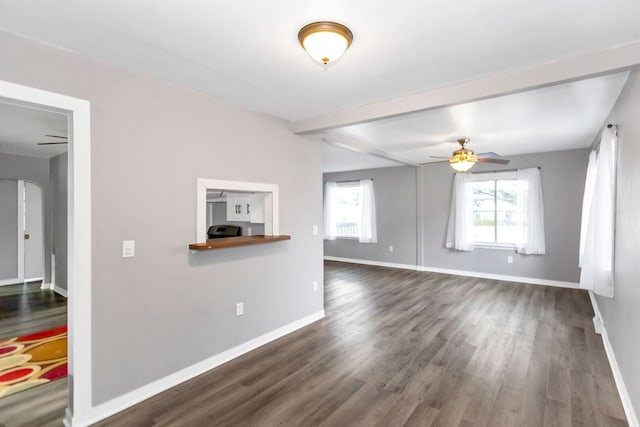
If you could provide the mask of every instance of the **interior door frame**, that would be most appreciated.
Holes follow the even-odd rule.
[[[90,424],[92,413],[91,296],[91,167],[90,103],[85,100],[0,80],[0,101],[19,106],[66,114],[68,118],[69,140],[68,197],[68,296],[69,400],[64,422],[67,427]]]

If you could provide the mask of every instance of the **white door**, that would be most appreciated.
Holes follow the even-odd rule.
[[[38,185],[24,181],[24,282],[29,281],[42,280],[44,276],[44,245],[43,208],[42,193],[41,189]]]

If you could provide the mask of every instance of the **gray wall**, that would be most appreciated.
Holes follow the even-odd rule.
[[[18,214],[18,202],[17,181],[0,179],[0,276],[0,280],[11,279],[17,278],[18,273],[17,244]]]
[[[378,243],[370,243],[364,244],[352,239],[337,239],[332,241],[324,240],[324,255],[329,256],[371,260],[385,262],[416,265],[416,168],[405,166],[323,174],[323,181],[344,181],[366,179],[373,179],[373,183],[376,202]],[[394,249],[393,253],[388,250],[390,244]]]
[[[93,404],[102,403],[323,309],[323,292],[313,292],[312,281],[323,282],[322,237],[312,235],[312,224],[320,225],[322,215],[321,144],[293,135],[284,121],[242,109],[198,93],[101,63],[77,54],[48,47],[5,34],[0,34],[0,79],[89,100],[91,104],[92,242],[92,362]],[[187,248],[196,238],[196,178],[204,178],[280,184],[280,232],[293,236],[290,241],[193,253]],[[136,240],[136,257],[123,259],[120,248],[124,239]],[[235,303],[244,301],[245,316],[235,317]],[[228,159],[223,162],[211,161],[217,158]]]
[[[49,160],[47,159],[0,153],[0,179],[18,179],[30,181],[39,185],[42,190],[44,211],[44,245],[45,283],[50,282],[52,241],[51,236],[52,231],[51,220],[51,190],[49,174]]]
[[[609,122],[619,125],[618,132],[619,141],[618,150],[616,234],[615,251],[615,271],[614,298],[596,297],[610,341],[636,413],[640,416],[640,310],[640,246],[637,239],[640,234],[640,169],[637,164],[640,153],[640,76],[637,71],[631,73],[626,86],[611,115]]]
[[[52,251],[55,256],[55,275],[53,281],[57,287],[67,290],[67,205],[68,160],[67,152],[51,159],[50,162],[50,177],[52,193],[51,207],[52,215]]]
[[[579,236],[582,198],[588,158],[588,149],[582,149],[513,156],[509,156],[511,162],[507,165],[477,164],[472,171],[511,169],[541,166],[545,219],[546,255],[516,255],[513,250],[483,249],[477,248],[470,252],[461,252],[444,248],[444,244],[449,211],[454,173],[448,164],[437,164],[423,167],[421,183],[423,231],[422,257],[420,265],[424,266],[572,282],[579,282],[578,256]],[[512,255],[514,260],[513,264],[507,264],[507,255]]]

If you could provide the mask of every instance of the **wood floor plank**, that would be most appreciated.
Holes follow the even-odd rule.
[[[132,426],[341,426],[457,426],[462,427],[626,425],[601,342],[589,325],[592,315],[587,294],[582,291],[371,266],[325,262],[325,306],[326,318],[154,397],[98,424]]]

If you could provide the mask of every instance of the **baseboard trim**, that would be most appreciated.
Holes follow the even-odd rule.
[[[0,286],[6,286],[11,285],[22,284],[23,282],[23,281],[17,278],[14,278],[10,279],[6,279],[0,280]]]
[[[109,417],[136,404],[168,389],[204,373],[255,349],[259,347],[297,330],[325,317],[324,309],[267,333],[246,342],[167,376],[106,402],[93,407],[82,419],[72,418],[70,424],[74,427],[82,427],[87,426]]]
[[[68,298],[67,291],[67,290],[58,286],[54,285],[52,289],[53,291],[66,298],[67,296]]]
[[[417,270],[421,271],[432,272],[479,278],[503,281],[529,284],[549,286],[565,288],[579,289],[579,283],[538,278],[517,276],[496,274],[461,270],[437,268],[438,267],[419,266]]]
[[[619,394],[629,427],[640,427],[637,415],[633,407],[629,393],[623,378],[613,349],[607,333],[606,327],[604,323],[594,294],[590,291],[589,293],[595,314],[594,323],[596,322],[596,318],[598,318],[601,326],[601,334],[605,350],[613,375],[616,386]]]
[[[351,263],[367,265],[386,267],[403,269],[414,270],[418,269],[416,265],[384,262],[368,260],[348,258],[329,256],[324,256],[324,260]]]
[[[53,283],[44,283],[44,281],[41,285],[40,289],[43,290],[54,290],[55,284]]]
[[[579,289],[579,283],[545,279],[506,275],[460,270],[434,267],[392,263],[357,259],[328,256],[324,256],[325,260],[360,264],[405,269],[427,272],[431,272],[479,278],[529,284],[550,286],[566,288]]]

